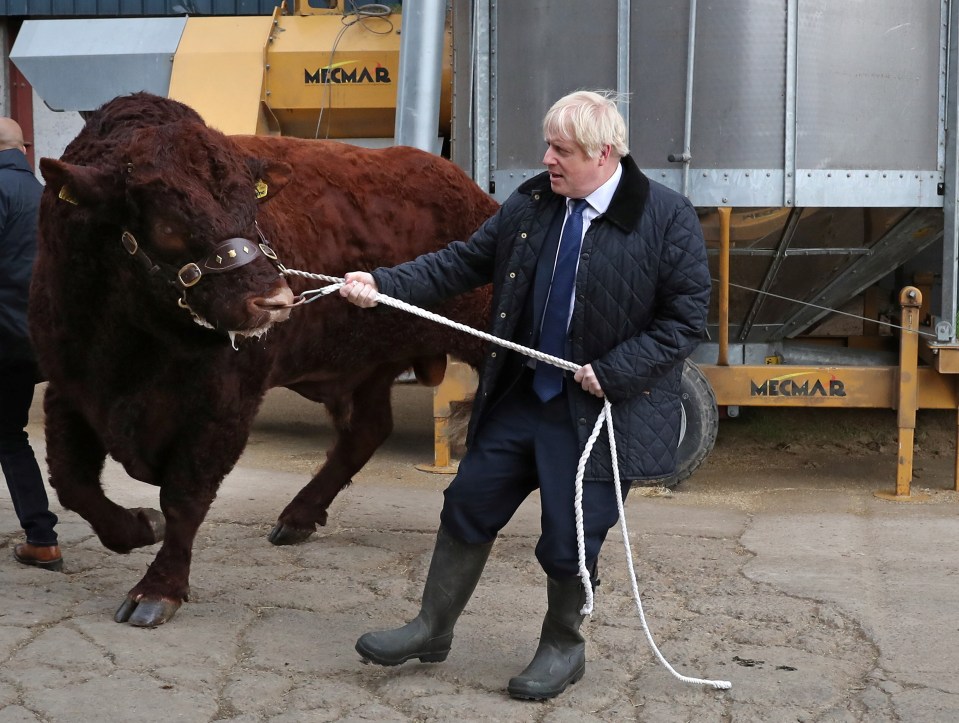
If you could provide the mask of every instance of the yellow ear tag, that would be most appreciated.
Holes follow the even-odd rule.
[[[63,185],[58,195],[58,198],[64,201],[74,205],[79,205],[79,201],[74,197],[71,191],[67,185]]]
[[[268,193],[268,186],[266,182],[261,179],[256,182],[255,187],[255,194],[257,199],[261,199],[265,197]]]

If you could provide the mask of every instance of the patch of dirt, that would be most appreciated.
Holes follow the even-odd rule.
[[[828,466],[831,460],[872,459],[879,457],[895,460],[898,448],[897,416],[895,410],[873,409],[749,408],[743,408],[740,417],[721,420],[716,445],[706,464],[719,465],[733,469],[740,467],[753,469],[764,466],[788,466],[815,469]],[[915,434],[914,460],[917,465],[925,461],[955,458],[956,428],[955,413],[945,410],[921,410],[918,415]]]

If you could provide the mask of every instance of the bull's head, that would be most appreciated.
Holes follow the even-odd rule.
[[[231,335],[260,335],[272,325],[289,317],[293,294],[279,273],[276,258],[256,224],[257,205],[269,200],[289,182],[292,171],[286,163],[246,157],[228,137],[190,120],[136,130],[120,152],[103,165],[75,165],[51,159],[41,159],[40,168],[50,190],[96,224],[116,229],[116,239],[109,239],[143,267],[135,270],[142,288],[145,276],[158,286],[172,285],[179,298],[166,291],[162,293],[191,313],[197,322]]]

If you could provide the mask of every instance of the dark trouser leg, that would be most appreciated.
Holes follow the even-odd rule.
[[[438,662],[446,659],[450,649],[455,624],[478,582],[497,533],[535,486],[530,435],[522,429],[530,422],[505,399],[483,429],[460,464],[457,476],[446,491],[439,532],[423,596],[422,608],[416,619],[401,628],[364,634],[357,642],[356,649],[364,659],[383,665],[396,665],[417,657],[424,662]]]
[[[467,542],[480,543],[491,541],[532,491],[539,487],[542,511],[541,522],[542,532],[536,548],[537,558],[548,576],[559,579],[579,575],[577,539],[574,508],[575,476],[580,454],[578,439],[565,394],[543,404],[522,380],[507,398],[500,401],[490,414],[460,465],[457,475],[446,491],[441,523],[452,535]],[[595,570],[599,553],[608,531],[619,520],[615,491],[612,481],[584,481],[582,505],[587,570]]]
[[[580,612],[585,602],[585,593],[579,573],[578,551],[574,504],[576,468],[579,460],[578,441],[565,394],[543,405],[542,418],[535,439],[536,474],[539,480],[542,509],[542,534],[536,548],[537,557],[547,574],[548,610],[544,619],[539,645],[532,661],[520,675],[510,680],[508,690],[513,697],[537,700],[554,697],[585,674],[585,642],[579,631],[583,616]],[[598,556],[609,529],[618,519],[615,489],[611,481],[584,481],[582,501],[585,563],[595,586]]]
[[[31,362],[5,364],[0,371],[0,464],[21,526],[26,533],[27,542],[35,545],[46,546],[58,544],[55,529],[57,518],[49,509],[49,504],[42,475],[25,431],[30,407],[33,398],[36,373]]]
[[[421,662],[441,662],[446,659],[451,647],[454,626],[472,594],[481,575],[493,543],[479,544],[467,544],[453,538],[441,527],[438,531],[433,555],[424,590],[420,612],[415,619],[401,628],[363,634],[356,643],[356,649],[365,660],[381,665],[393,666],[417,657]]]
[[[557,579],[577,576],[579,572],[577,533],[574,507],[576,470],[580,455],[578,439],[564,394],[544,405],[543,419],[535,440],[536,473],[539,481],[542,516],[541,520],[542,532],[536,548],[536,556],[548,576]],[[586,569],[595,572],[600,551],[610,528],[618,521],[618,509],[614,485],[611,480],[583,480],[582,506]],[[625,484],[624,497],[629,490]],[[590,425],[596,420],[587,420]]]

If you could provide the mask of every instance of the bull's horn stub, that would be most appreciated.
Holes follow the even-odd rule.
[[[259,178],[255,185],[255,193],[257,199],[261,199],[265,197],[268,193],[268,186],[266,182]]]

